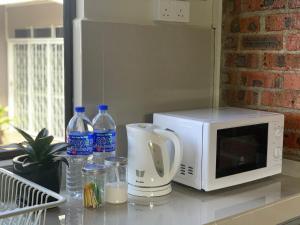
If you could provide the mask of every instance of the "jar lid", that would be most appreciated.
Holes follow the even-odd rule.
[[[126,166],[127,164],[127,158],[123,157],[108,157],[106,158],[105,159],[105,165],[110,166],[116,166],[114,167],[122,166]]]
[[[107,166],[106,166],[103,164],[91,163],[87,163],[87,165],[86,163],[82,169],[82,172],[88,174],[104,174],[106,172]]]

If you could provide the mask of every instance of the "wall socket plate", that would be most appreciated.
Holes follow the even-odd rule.
[[[172,21],[173,19],[173,10],[172,5],[170,0],[153,0],[156,2],[155,11],[155,20],[162,21]]]
[[[185,23],[189,22],[190,18],[190,4],[188,1],[176,0],[154,0],[155,2],[154,7],[155,5],[154,14],[154,20],[159,21],[180,22],[185,22]]]
[[[187,1],[173,1],[172,4],[173,5],[174,21],[179,22],[189,22],[190,18],[190,3]]]

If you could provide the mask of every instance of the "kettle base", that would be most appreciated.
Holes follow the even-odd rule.
[[[157,197],[169,194],[172,190],[171,184],[163,185],[165,186],[153,187],[139,187],[129,184],[128,185],[128,194],[141,197]]]

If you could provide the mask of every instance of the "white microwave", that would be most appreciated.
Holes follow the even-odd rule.
[[[281,173],[282,167],[283,134],[284,128],[284,115],[277,113],[229,107],[219,108],[201,109],[197,110],[159,113],[155,113],[153,119],[153,123],[163,128],[172,130],[177,133],[181,140],[183,145],[183,157],[182,162],[174,181],[202,190],[209,191],[240,184]]]

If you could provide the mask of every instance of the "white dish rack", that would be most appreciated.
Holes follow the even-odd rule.
[[[0,168],[0,225],[45,225],[47,209],[59,206],[60,205],[65,202],[65,198],[41,186],[27,180],[4,169]]]

